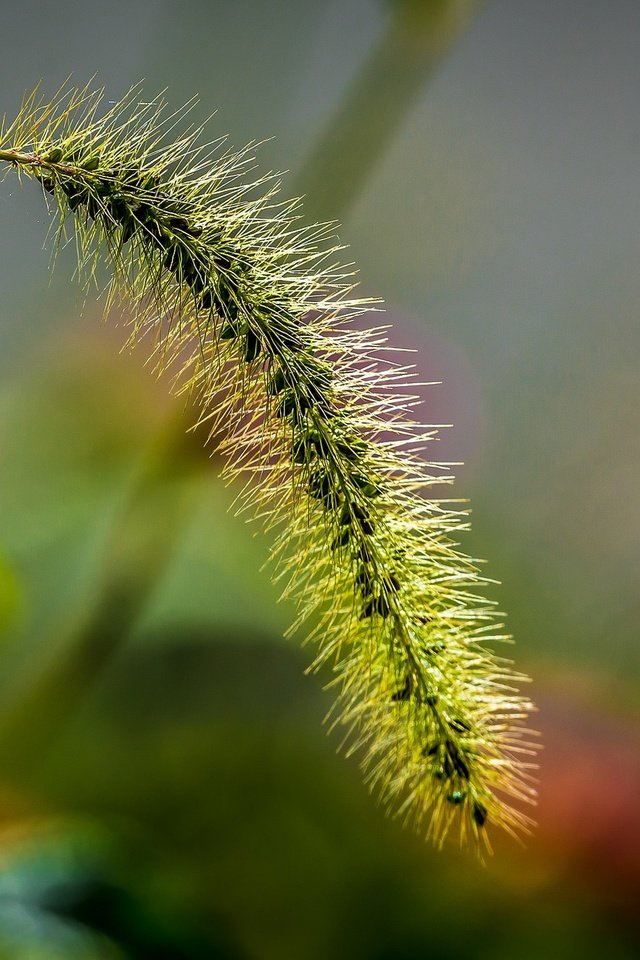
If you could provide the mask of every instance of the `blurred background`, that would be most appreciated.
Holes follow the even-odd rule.
[[[312,654],[281,638],[292,617],[263,570],[270,542],[227,511],[236,493],[219,482],[219,463],[188,428],[196,415],[144,366],[144,349],[122,353],[127,321],[105,327],[99,302],[84,303],[71,281],[71,250],[49,279],[48,218],[38,189],[6,178],[0,196],[0,957],[18,960],[109,958],[238,958],[242,960],[373,960],[637,957],[640,951],[639,573],[640,229],[640,8],[635,0],[203,0],[61,1],[45,5],[1,4],[0,111],[13,116],[23,93],[41,79],[50,93],[70,74],[81,84],[94,75],[114,99],[142,77],[150,96],[164,88],[173,107],[199,94],[198,118],[212,113],[211,137],[228,133],[232,144],[269,139],[259,150],[260,170],[287,170],[285,193],[306,194],[309,217],[342,220],[339,235],[360,268],[364,293],[385,298],[394,344],[415,349],[420,379],[443,382],[424,390],[426,421],[449,424],[431,456],[457,462],[457,494],[473,502],[473,528],[464,545],[502,585],[496,593],[516,641],[516,665],[530,673],[545,750],[541,756],[539,826],[524,848],[495,837],[495,855],[484,867],[451,845],[439,854],[383,816],[321,722],[330,702],[321,677],[303,675]]]

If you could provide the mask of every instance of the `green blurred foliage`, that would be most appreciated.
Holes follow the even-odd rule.
[[[21,606],[21,588],[15,573],[5,560],[0,556],[0,641],[7,630],[14,625]]]

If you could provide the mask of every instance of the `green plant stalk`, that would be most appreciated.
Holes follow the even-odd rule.
[[[347,727],[350,749],[359,751],[370,783],[386,804],[440,843],[456,821],[461,838],[487,845],[485,825],[490,820],[512,832],[528,828],[529,819],[511,800],[532,802],[529,737],[523,722],[532,705],[517,692],[509,664],[485,648],[497,629],[492,605],[472,592],[483,582],[473,562],[459,551],[453,537],[467,525],[466,515],[437,500],[426,499],[420,491],[442,480],[437,468],[424,462],[419,426],[409,416],[414,399],[407,391],[409,373],[395,361],[379,358],[385,342],[382,329],[360,330],[351,323],[373,304],[352,298],[353,275],[338,264],[325,227],[301,228],[295,220],[296,205],[276,202],[276,185],[268,178],[243,186],[249,156],[198,146],[199,129],[170,139],[177,118],[164,118],[162,103],[136,104],[134,94],[101,114],[102,96],[85,90],[64,91],[48,104],[32,94],[0,139],[0,160],[38,180],[59,216],[61,238],[72,224],[85,276],[95,279],[98,260],[104,253],[113,273],[106,299],[108,310],[124,299],[134,305],[133,339],[152,336],[159,367],[181,363],[180,384],[198,398],[212,437],[219,437],[228,477],[246,480],[241,502],[268,525],[281,527],[273,559],[300,609],[296,628],[311,618],[318,663],[331,662],[338,690],[335,719]]]
[[[315,217],[344,219],[359,193],[359,187],[380,160],[402,122],[422,91],[426,82],[484,0],[394,0],[392,13],[382,36],[328,122],[324,132],[298,175],[297,183],[304,194],[306,211]]]

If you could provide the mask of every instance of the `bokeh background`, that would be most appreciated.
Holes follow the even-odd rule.
[[[474,506],[467,551],[485,558],[516,641],[517,665],[531,674],[543,740],[538,828],[524,848],[496,837],[495,854],[484,867],[452,846],[439,854],[385,818],[321,724],[331,698],[304,669],[311,655],[281,637],[292,616],[261,569],[270,543],[228,511],[235,494],[218,480],[219,463],[188,428],[195,416],[145,364],[144,350],[122,354],[127,324],[103,326],[99,302],[83,303],[73,284],[70,250],[49,279],[48,220],[39,191],[8,178],[0,187],[0,954],[10,960],[84,960],[88,958],[246,958],[250,960],[373,960],[637,957],[640,951],[639,573],[640,231],[640,8],[635,0],[208,0],[18,4],[0,3],[0,112],[15,113],[23,92],[40,79],[50,93],[70,74],[83,84],[93,73],[115,99],[142,77],[150,95],[164,88],[172,106],[199,94],[198,117],[217,111],[209,129],[236,144],[260,139],[259,169],[288,170],[285,191],[306,196],[309,216],[342,220],[338,234],[361,269],[363,291],[385,298],[394,345],[415,348],[420,378],[444,382],[425,390],[425,420],[456,425],[443,433],[433,456],[457,462],[457,492]]]

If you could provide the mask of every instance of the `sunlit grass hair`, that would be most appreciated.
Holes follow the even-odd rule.
[[[274,178],[251,179],[251,149],[230,153],[221,141],[202,146],[202,128],[184,130],[186,110],[170,115],[161,99],[140,104],[138,88],[118,103],[107,104],[102,92],[65,88],[48,103],[36,91],[25,99],[16,121],[2,125],[0,160],[37,180],[58,222],[58,242],[75,233],[82,276],[91,282],[103,257],[111,268],[106,310],[126,302],[133,313],[133,340],[149,339],[159,368],[180,363],[179,386],[193,393],[225,460],[225,476],[242,482],[242,504],[278,532],[273,553],[277,579],[297,605],[296,631],[304,627],[317,652],[313,665],[329,664],[336,698],[330,717],[345,728],[345,744],[360,757],[369,784],[387,807],[440,844],[451,829],[483,848],[489,823],[519,834],[531,823],[521,807],[535,798],[530,776],[532,748],[524,721],[532,706],[516,689],[525,678],[512,673],[509,661],[492,654],[487,643],[504,640],[492,603],[475,593],[485,583],[473,561],[458,550],[457,536],[467,525],[467,515],[444,500],[428,498],[429,487],[443,482],[442,470],[424,459],[423,450],[433,432],[412,420],[411,373],[386,346],[384,329],[353,322],[373,307],[370,301],[354,299],[353,271],[339,264],[329,228],[300,226],[296,202],[280,203]]]

